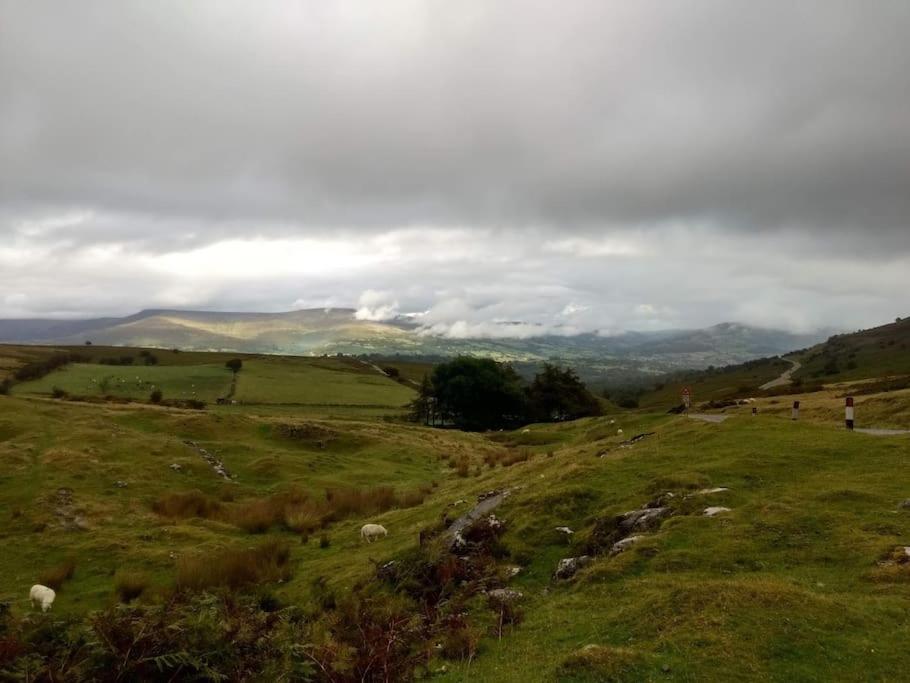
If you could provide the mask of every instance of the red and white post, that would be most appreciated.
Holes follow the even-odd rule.
[[[792,420],[799,420],[800,401],[797,400],[793,402],[791,417]]]
[[[849,431],[854,429],[854,401],[853,397],[846,397],[845,414],[845,419],[846,427]]]

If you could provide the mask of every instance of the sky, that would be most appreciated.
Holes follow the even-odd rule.
[[[805,332],[821,328],[856,329],[910,313],[910,2],[678,0],[536,2],[495,0],[346,2],[185,0],[78,2],[0,0],[0,317],[76,317],[129,314],[144,308],[280,311],[301,308],[349,307],[367,321],[412,315],[428,332],[460,337],[699,327],[727,321]]]

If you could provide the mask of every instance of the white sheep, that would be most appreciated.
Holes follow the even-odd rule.
[[[47,612],[51,607],[55,599],[56,595],[54,590],[43,585],[37,584],[32,586],[30,593],[30,599],[33,607],[39,604],[43,612]]]
[[[617,430],[617,435],[621,435],[623,434],[623,430],[620,428],[618,429]]]
[[[382,537],[387,536],[388,532],[386,528],[381,525],[375,524],[366,524],[361,528],[360,537],[369,543]]]

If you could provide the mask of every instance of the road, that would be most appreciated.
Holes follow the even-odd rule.
[[[784,358],[787,362],[791,363],[791,367],[783,373],[777,378],[760,386],[760,390],[764,390],[790,383],[792,374],[799,370],[802,367],[800,362],[790,359]]]
[[[729,415],[721,414],[689,414],[688,417],[694,419],[712,423],[721,423],[730,417]]]

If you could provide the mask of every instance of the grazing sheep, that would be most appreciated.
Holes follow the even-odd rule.
[[[47,612],[51,607],[55,599],[56,595],[55,591],[43,585],[37,584],[32,586],[30,593],[30,599],[33,607],[39,604],[43,612]]]
[[[369,543],[382,537],[387,536],[388,532],[386,528],[381,525],[375,524],[367,524],[362,527],[360,534],[362,539]]]

